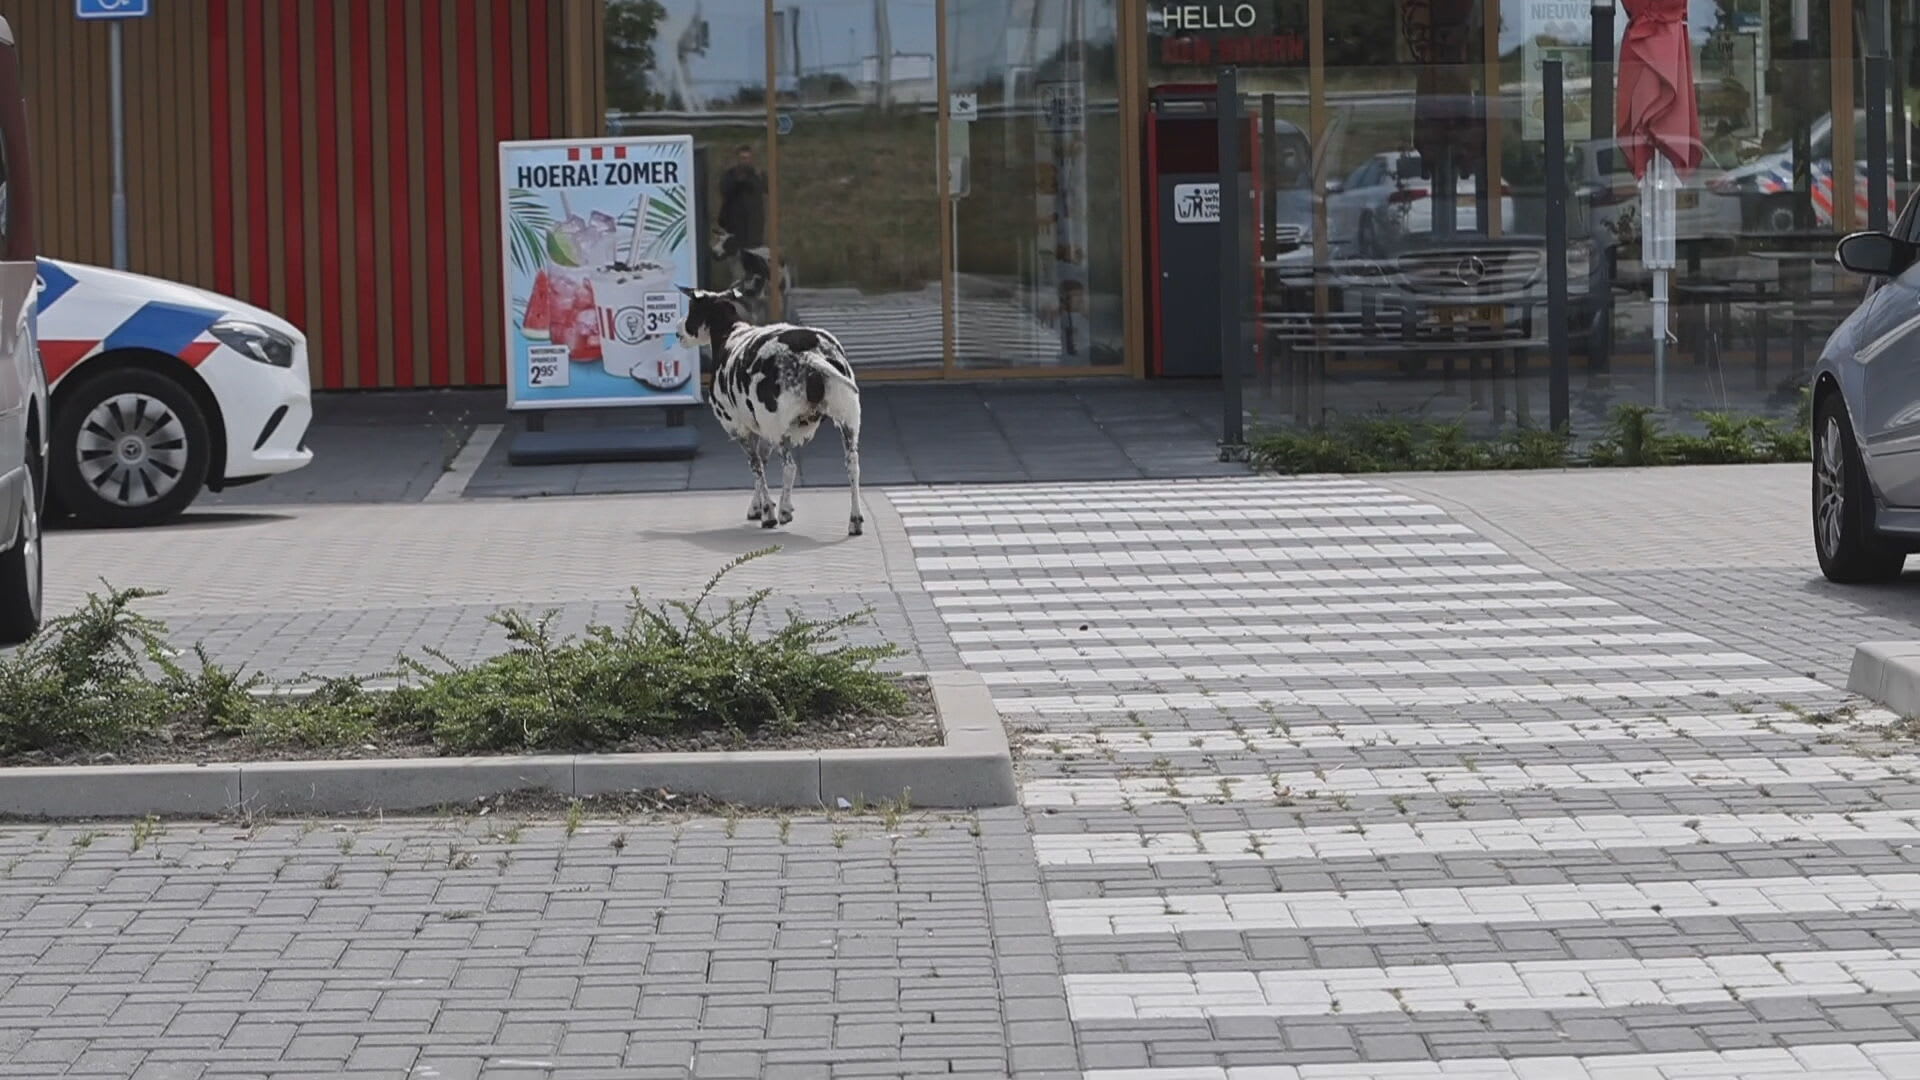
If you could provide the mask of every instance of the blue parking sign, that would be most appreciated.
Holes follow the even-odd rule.
[[[151,0],[76,0],[76,14],[79,19],[98,20],[122,19],[144,17],[151,14]]]

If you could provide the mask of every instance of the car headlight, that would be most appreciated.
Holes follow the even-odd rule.
[[[292,368],[297,347],[292,338],[280,332],[254,322],[239,320],[223,320],[210,327],[209,332],[218,340],[247,358],[275,367]]]

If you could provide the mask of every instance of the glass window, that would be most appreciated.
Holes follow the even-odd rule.
[[[693,134],[702,197],[696,211],[706,238],[704,284],[718,289],[744,276],[739,249],[766,246],[767,196],[765,174],[766,101],[764,11],[762,0],[607,0],[605,44],[608,131],[613,134]]]
[[[1035,0],[1014,4],[991,0],[948,0],[949,89],[978,101],[977,119],[950,125],[950,173],[953,177],[956,362],[968,367],[1119,365],[1123,359],[1123,298],[1130,285],[1124,260],[1121,179],[1129,165],[1121,155],[1122,118],[1119,106],[1115,48],[1116,10],[1112,0]]]

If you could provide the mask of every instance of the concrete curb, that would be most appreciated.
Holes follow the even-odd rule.
[[[1014,805],[1017,795],[1008,740],[983,679],[972,673],[955,671],[927,675],[944,741],[942,746],[850,750],[248,762],[201,765],[79,766],[0,769],[0,815],[39,818],[171,816],[213,816],[228,812],[333,814],[420,810],[532,788],[577,797],[659,789],[757,808],[801,808],[906,798],[913,807],[950,809]]]
[[[1856,647],[1849,675],[1848,690],[1879,704],[1904,717],[1920,715],[1920,641],[1866,642]]]

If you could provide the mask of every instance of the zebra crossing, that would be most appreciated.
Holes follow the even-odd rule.
[[[1838,688],[1524,565],[1431,505],[1358,479],[1246,479],[1173,483],[926,489],[891,493],[930,597],[966,663],[984,674],[1019,749],[1022,789],[1085,1077],[1091,1080],[1264,1080],[1350,1077],[1630,1078],[1920,1075],[1920,749],[1887,733],[1888,714],[1851,706]]]

